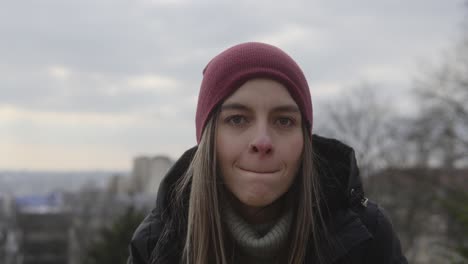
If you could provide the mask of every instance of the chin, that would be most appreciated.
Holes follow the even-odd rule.
[[[271,202],[273,201],[266,201],[260,200],[262,201],[256,200],[252,200],[250,201],[245,201],[247,202],[240,201],[245,205],[254,208],[262,208],[267,206],[273,203]]]
[[[241,201],[240,202],[247,206],[255,208],[260,208],[265,207],[273,203],[277,200],[277,197],[275,197],[271,195],[267,195],[258,193],[259,194],[252,194],[244,196],[243,199],[239,199],[239,197],[237,198]]]

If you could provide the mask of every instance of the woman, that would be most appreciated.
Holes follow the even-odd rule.
[[[215,57],[205,68],[198,101],[196,117],[197,146],[185,152],[164,178],[159,188],[156,206],[137,229],[131,242],[129,263],[199,263],[406,263],[397,238],[389,221],[377,206],[364,197],[353,150],[340,142],[312,135],[312,105],[308,84],[301,70],[291,57],[276,47],[260,43],[244,43],[230,48]]]

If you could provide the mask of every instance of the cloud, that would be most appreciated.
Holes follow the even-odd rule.
[[[52,169],[67,170],[93,170],[97,169],[110,170],[125,170],[129,171],[131,167],[131,154],[124,151],[117,151],[111,147],[103,148],[97,145],[80,145],[71,147],[63,144],[59,145],[39,143],[30,144],[26,144],[18,142],[5,142],[0,139],[0,154],[2,158],[0,161],[0,168],[11,168],[33,170],[48,170]]]
[[[131,125],[135,123],[143,121],[141,116],[128,113],[104,113],[96,112],[98,113],[67,112],[45,111],[36,111],[7,106],[0,106],[0,122],[5,123],[21,122],[48,125],[53,124],[57,124],[65,126],[70,125],[75,125],[79,124],[83,126],[87,125],[108,127],[109,126],[114,126]]]
[[[412,68],[407,66],[403,63],[397,68],[390,65],[370,65],[362,68],[359,75],[360,79],[369,81],[385,83],[385,82],[394,83],[402,83],[409,82],[411,76],[407,75],[409,71]]]
[[[170,7],[182,7],[190,3],[190,1],[188,0],[144,0],[143,3],[147,4],[150,6],[165,7],[169,6]]]
[[[269,35],[262,37],[260,37],[260,41],[263,42],[282,47],[286,47],[289,45],[301,42],[302,41],[306,41],[310,33],[304,26],[296,25],[287,25],[277,31],[272,33]]]
[[[460,6],[463,1],[413,0],[402,5],[391,0],[350,2],[336,1],[286,1],[275,3],[265,0],[232,2],[171,0],[67,1],[45,0],[41,1],[7,1],[0,10],[0,135],[15,143],[18,149],[26,150],[28,141],[31,149],[41,146],[48,153],[58,155],[73,143],[79,153],[91,151],[111,157],[104,148],[128,153],[136,153],[146,149],[170,153],[175,156],[194,141],[194,115],[202,70],[211,58],[226,48],[243,41],[263,41],[278,45],[296,59],[305,73],[315,99],[326,99],[340,94],[343,88],[362,79],[383,83],[395,91],[408,86],[415,58],[435,55],[451,42],[463,13]],[[1,140],[0,149],[16,148]],[[93,147],[86,149],[79,146],[93,143]],[[85,166],[78,161],[76,167]]]
[[[63,66],[52,66],[47,69],[47,70],[50,76],[57,79],[61,80],[65,80],[69,77],[71,73],[70,70]]]
[[[157,75],[145,75],[141,76],[137,76],[128,78],[127,82],[129,89],[141,89],[145,91],[171,92],[179,86],[179,82],[175,79]]]
[[[0,87],[13,87],[2,91],[0,98],[0,105],[14,105],[20,108],[42,111],[87,112],[113,112],[117,113],[136,110],[166,103],[174,96],[190,96],[196,89],[181,92],[177,89],[185,86],[184,82],[171,77],[156,73],[127,75],[83,72],[64,66],[47,66],[34,71],[26,72],[13,71],[7,72],[6,78],[0,78]]]
[[[193,122],[174,122],[182,118],[173,113],[169,106],[161,106],[162,109],[155,112],[145,112],[120,114],[90,113],[71,113],[37,112],[6,107],[0,107],[0,154],[3,158],[0,162],[0,168],[21,169],[127,169],[134,155],[156,153],[169,155],[173,158],[177,157],[186,149],[195,144],[195,130]]]

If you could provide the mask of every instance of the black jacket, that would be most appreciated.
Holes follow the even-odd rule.
[[[349,264],[358,263],[363,264],[408,263],[401,251],[400,243],[389,220],[377,205],[365,199],[362,185],[357,166],[353,149],[336,140],[328,139],[314,135],[312,140],[316,159],[315,163],[324,193],[327,209],[327,224],[333,243],[323,249],[328,263],[339,264],[344,263]],[[130,257],[128,263],[139,264],[145,264],[150,263],[150,259],[155,257],[158,264],[178,263],[182,250],[184,237],[179,224],[173,224],[178,221],[171,217],[171,193],[175,183],[185,172],[196,150],[195,146],[184,153],[167,174],[161,183],[157,195],[156,206],[140,225],[135,232],[130,245]],[[316,263],[312,248],[306,256],[305,263]]]

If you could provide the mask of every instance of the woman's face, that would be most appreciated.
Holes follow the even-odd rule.
[[[297,105],[283,85],[275,81],[267,79],[253,79],[243,85],[222,104],[221,111],[217,121],[216,150],[219,167],[226,187],[237,199],[244,209],[259,209],[271,204],[283,195],[291,186],[299,167],[303,146],[302,117]]]

